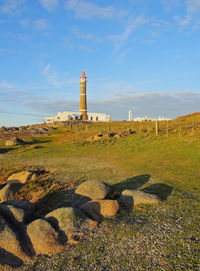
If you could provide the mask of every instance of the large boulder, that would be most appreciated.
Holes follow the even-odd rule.
[[[18,236],[16,234],[9,226],[9,225],[4,218],[0,215],[0,248],[4,250],[8,253],[10,253],[15,256],[27,263],[30,262],[30,258],[26,255],[22,249],[22,245],[19,240]]]
[[[21,139],[17,137],[16,137],[6,140],[5,145],[8,146],[13,146],[25,144],[25,142]]]
[[[27,183],[28,181],[35,180],[36,176],[36,174],[34,172],[30,171],[20,171],[22,172],[18,172],[13,174],[9,176],[7,182],[17,182],[15,181],[22,183]]]
[[[65,233],[79,231],[81,225],[87,218],[79,209],[70,207],[61,207],[63,208],[59,208],[47,214],[46,217],[47,218],[56,226],[56,223],[58,227],[59,225],[60,230],[64,231]]]
[[[19,191],[23,186],[23,184],[19,183],[9,183],[3,187],[0,191],[0,203],[8,200],[12,200],[15,193]]]
[[[104,218],[112,217],[116,215],[119,209],[119,205],[117,201],[115,200],[93,200],[95,201],[90,201],[81,206],[81,211],[84,213],[93,220],[100,221]]]
[[[83,196],[88,197],[91,199],[104,199],[110,191],[111,190],[109,185],[99,181],[86,181],[78,186],[75,192],[75,193]]]
[[[63,250],[63,245],[60,244],[59,240],[59,236],[58,232],[56,232],[50,223],[44,220],[40,219],[34,221],[27,226],[27,232],[32,243],[34,251],[35,251],[36,255],[43,254],[51,256],[52,255],[59,252],[62,248]]]
[[[146,193],[142,191],[136,190],[124,190],[121,195],[119,201],[120,205],[125,208],[130,209],[135,206],[142,204],[157,204],[161,202],[160,198],[157,196],[153,194]]]

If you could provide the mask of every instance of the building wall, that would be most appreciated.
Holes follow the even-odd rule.
[[[46,117],[45,120],[46,123],[50,123],[58,121],[67,121],[73,119],[81,119],[81,113],[77,112],[72,112],[66,111],[64,112],[58,112],[56,116],[50,117]],[[98,122],[99,121],[110,121],[110,115],[108,115],[104,113],[87,113],[88,117],[88,121]]]

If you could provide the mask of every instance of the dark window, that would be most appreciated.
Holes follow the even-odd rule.
[[[93,120],[93,117],[91,117],[91,120]]]
[[[98,121],[98,117],[96,117],[96,121]]]

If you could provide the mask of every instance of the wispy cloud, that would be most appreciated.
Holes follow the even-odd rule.
[[[145,115],[153,117],[164,116],[162,115],[172,118],[178,117],[177,116],[199,111],[200,93],[196,92],[188,91],[179,91],[181,92],[162,93],[164,92],[138,93],[134,93],[130,95],[116,95],[104,100],[100,101],[88,101],[90,111],[106,112],[111,114],[113,119],[127,119],[128,115],[128,109],[133,108],[133,113],[134,117],[138,116],[145,116]]]
[[[19,21],[19,24],[24,27],[25,27],[29,26],[31,22],[30,19],[26,18],[27,19],[23,19]]]
[[[92,53],[95,51],[88,46],[84,45],[79,45],[78,44],[77,49],[84,52]]]
[[[159,116],[166,116],[172,118],[182,115],[190,113],[199,111],[200,93],[196,92],[188,91],[181,91],[179,92],[174,92],[168,93],[158,92],[144,93],[144,92],[128,94],[116,94],[106,99],[94,99],[92,100],[88,99],[88,108],[89,112],[103,112],[111,114],[112,119],[118,119],[120,120],[127,119],[128,115],[128,110],[132,107],[134,117],[139,116],[143,116],[147,115],[155,118]],[[74,100],[64,99],[59,96],[55,99],[50,98],[38,100],[34,99],[30,99],[25,105],[35,111],[40,109],[42,113],[46,113],[48,115],[52,115],[58,112],[68,110],[74,111],[78,110],[79,100]]]
[[[170,11],[171,9],[175,7],[179,7],[181,3],[181,1],[179,0],[161,0],[164,6],[166,11]]]
[[[144,17],[145,16],[141,15],[136,18],[129,18],[128,23],[126,24],[124,32],[120,34],[116,35],[109,35],[107,38],[112,41],[113,41],[114,45],[115,45],[116,51],[119,51],[124,45],[135,29],[139,27],[139,26],[144,24],[148,22],[147,21]]]
[[[183,20],[180,16],[174,16],[174,20],[178,23],[179,26],[185,26],[190,25],[192,20],[192,16],[191,15],[187,15]]]
[[[47,64],[42,71],[42,73],[50,83],[52,85],[56,87],[58,86],[57,74],[51,70],[51,65],[49,64]]]
[[[101,18],[106,19],[116,18],[117,17],[126,15],[126,11],[118,10],[113,6],[104,7],[100,6],[88,1],[80,0],[66,0],[65,7],[66,10],[72,10],[74,11],[77,18],[87,19],[88,18],[97,17]]]
[[[68,39],[68,37],[64,37],[63,40],[62,45],[67,48],[72,50],[76,50],[83,51],[87,53],[92,53],[96,51],[89,46],[84,44],[80,44],[80,41],[79,43],[72,40]]]
[[[46,30],[50,28],[50,26],[46,20],[44,19],[38,19],[34,21],[34,27],[37,29],[42,30]]]
[[[0,11],[6,13],[10,15],[14,15],[21,12],[24,7],[24,5],[26,1],[27,0],[4,0],[0,2],[4,2],[3,3],[0,7]]]
[[[69,78],[71,79],[66,79],[67,75],[59,75],[55,70],[54,72],[52,65],[48,63],[42,70],[42,73],[45,77],[48,82],[49,82],[51,86],[56,87],[56,88],[65,86],[76,83],[79,81],[77,79]]]
[[[53,11],[56,6],[58,5],[59,1],[57,0],[39,0],[39,1],[45,9],[49,11],[49,12]]]
[[[144,40],[144,43],[151,44],[151,43],[155,43],[157,41],[154,39],[147,39],[149,40]]]
[[[200,12],[200,0],[186,0],[186,3],[187,9],[189,13],[193,13]]]
[[[84,33],[86,32],[80,31],[77,27],[73,27],[72,29],[73,33],[74,34],[76,38],[81,39],[83,39],[93,41],[99,43],[103,42],[102,41],[101,39],[94,34],[88,33]]]
[[[198,22],[197,20],[193,28],[196,30],[196,29],[200,29],[200,19]]]
[[[10,90],[14,89],[14,86],[10,83],[4,80],[4,82],[3,80],[0,84],[0,88],[4,90]]]
[[[200,97],[200,93],[194,91],[164,92],[160,91],[152,92],[144,92],[128,89],[128,92],[126,89],[115,92],[109,97],[104,99],[96,99],[98,98],[88,99],[88,106],[89,112],[103,112],[111,114],[112,119],[127,119],[129,109],[132,108],[134,117],[138,116],[146,116],[156,117],[164,115],[168,117],[174,118],[181,115],[199,111]],[[77,111],[79,106],[79,99],[70,99],[68,95],[58,90],[55,96],[53,91],[51,95],[46,95],[46,92],[31,92],[28,87],[21,91],[14,87],[14,90],[10,91],[6,91],[0,86],[0,111],[5,113],[5,114],[15,106],[20,114],[30,115],[30,120],[37,122],[38,120],[37,116],[41,117],[40,121],[43,121],[44,117],[49,115],[50,116],[66,110]],[[2,83],[4,87],[9,89],[14,86],[6,81]],[[49,64],[44,67],[43,73],[48,74],[51,67]],[[9,113],[14,115],[15,117],[15,112],[13,111]],[[35,119],[31,117],[35,115]]]

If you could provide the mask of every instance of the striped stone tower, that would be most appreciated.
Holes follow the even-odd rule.
[[[88,119],[87,114],[87,105],[86,94],[86,90],[87,76],[85,72],[84,71],[81,73],[80,80],[80,111],[82,120],[86,120]]]

